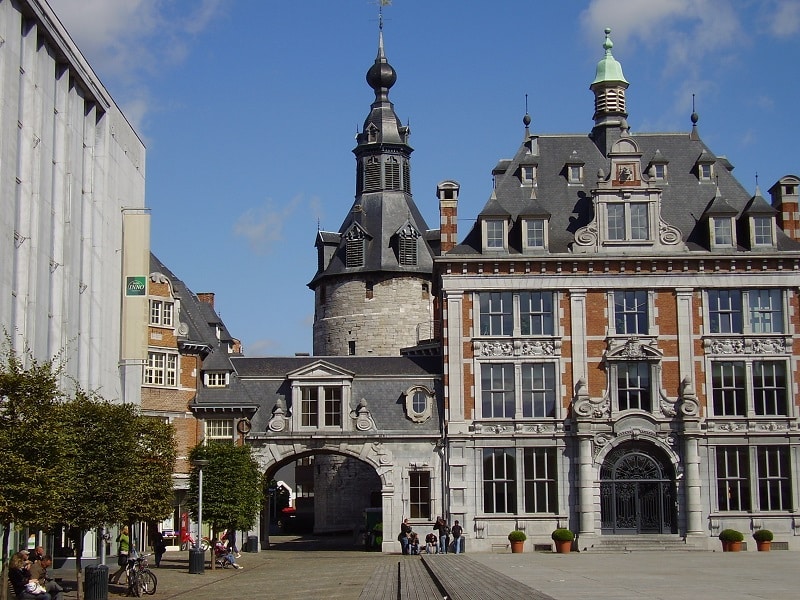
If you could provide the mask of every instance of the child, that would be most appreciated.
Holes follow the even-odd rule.
[[[416,532],[412,532],[410,539],[410,554],[415,555],[419,555],[420,551],[420,544],[418,535]]]
[[[36,595],[43,594],[47,594],[46,590],[40,583],[37,579],[31,578],[25,587],[25,591],[30,594]]]
[[[436,534],[432,533],[427,534],[426,539],[426,554],[436,554],[438,549],[437,544],[437,538]]]

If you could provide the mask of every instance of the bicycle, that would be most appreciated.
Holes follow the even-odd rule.
[[[126,567],[126,573],[129,595],[137,597],[141,597],[143,593],[149,595],[154,595],[157,587],[157,577],[148,567],[147,554],[135,556],[132,554]]]
[[[184,551],[192,549],[196,547],[196,539],[190,534],[185,534],[181,541],[181,550]],[[201,538],[200,548],[204,553],[211,547],[211,543],[208,537],[205,536]]]

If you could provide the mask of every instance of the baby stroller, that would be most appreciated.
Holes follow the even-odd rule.
[[[214,546],[215,560],[217,565],[222,568],[226,568],[230,566],[238,567],[232,559],[231,553],[223,542],[219,541],[215,541]]]

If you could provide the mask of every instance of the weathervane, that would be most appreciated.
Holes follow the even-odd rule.
[[[392,0],[375,0],[379,7],[379,29],[382,30],[383,26],[383,21],[382,10],[384,6],[391,6]]]

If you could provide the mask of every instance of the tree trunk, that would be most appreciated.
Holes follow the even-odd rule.
[[[76,580],[76,586],[77,600],[82,600],[83,596],[82,567],[81,560],[83,549],[83,531],[78,529],[74,540],[75,550]]]
[[[10,524],[3,524],[2,547],[2,554],[0,558],[2,562],[2,566],[1,570],[2,576],[0,580],[3,584],[0,588],[0,600],[7,600],[8,592],[8,564],[9,548]]]

